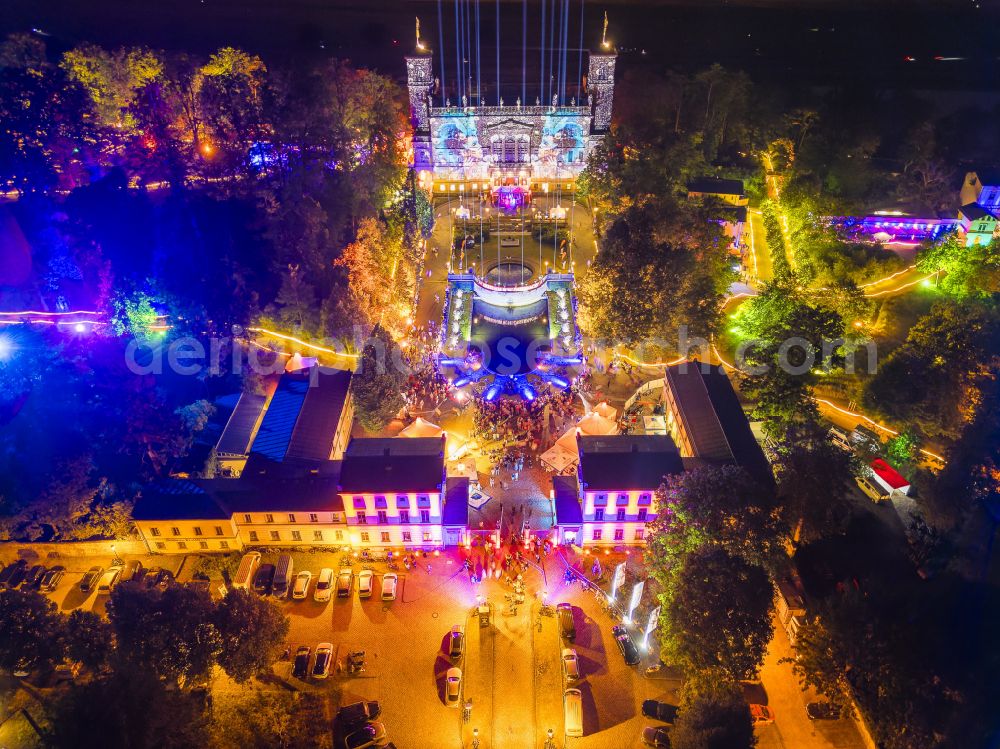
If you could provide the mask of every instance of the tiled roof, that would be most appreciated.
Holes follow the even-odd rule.
[[[344,455],[340,482],[342,491],[346,493],[405,492],[440,492],[445,475],[443,438],[371,438],[352,439]]]
[[[580,435],[578,439],[580,458],[580,475],[586,491],[614,491],[655,490],[662,484],[665,476],[682,472],[683,466],[678,450],[669,436],[661,435],[613,435],[591,436]]]
[[[200,480],[174,479],[166,479],[144,488],[132,511],[133,520],[180,520],[225,519],[230,517],[231,513],[221,506],[213,496],[203,488]]]

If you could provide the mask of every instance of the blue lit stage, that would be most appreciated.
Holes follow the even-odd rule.
[[[573,275],[550,273],[529,284],[504,286],[490,284],[470,274],[451,274],[446,299],[440,365],[454,371],[453,388],[474,387],[489,402],[508,395],[533,401],[539,385],[546,383],[562,390],[572,384],[568,369],[581,363],[581,339],[575,320],[575,306],[572,293]]]

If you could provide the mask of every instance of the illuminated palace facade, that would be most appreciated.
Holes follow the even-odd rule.
[[[500,106],[474,106],[465,101],[443,101],[444,106],[434,106],[434,100],[440,101],[439,84],[433,73],[433,58],[429,53],[406,57],[410,113],[413,132],[413,163],[423,185],[433,181],[435,192],[478,191],[505,185],[515,185],[530,189],[540,189],[543,184],[554,183],[572,190],[576,178],[585,166],[590,153],[600,142],[610,127],[614,88],[616,54],[590,54],[583,100],[559,104],[556,97],[546,105],[537,100],[532,106],[517,99],[512,103],[500,102]]]

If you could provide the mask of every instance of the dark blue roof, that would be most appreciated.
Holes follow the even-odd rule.
[[[132,515],[135,520],[224,519],[230,517],[230,513],[218,503],[210,493],[206,491],[198,481],[182,479],[167,479],[146,487],[134,507]]]
[[[442,525],[451,526],[466,526],[468,522],[468,505],[470,481],[468,477],[447,478],[444,505],[442,511]]]
[[[557,475],[552,478],[556,520],[556,525],[582,523],[583,517],[578,494],[578,484],[576,476],[563,476]]]
[[[258,420],[266,402],[265,396],[246,392],[241,394],[217,444],[216,450],[219,455],[247,455],[253,434],[253,430]]]
[[[595,436],[582,435],[577,437],[580,457],[580,475],[585,491],[614,491],[657,490],[663,482],[666,475],[682,473],[683,466],[680,455],[672,439],[664,435],[617,435]]]
[[[444,438],[431,437],[423,438],[397,438],[367,438],[353,439],[348,446],[343,459],[340,479],[342,491],[346,493],[409,492],[440,492],[445,478],[444,449]]]
[[[281,378],[251,448],[251,452],[260,454],[274,461],[281,461],[288,447],[295,425],[309,389],[308,379],[294,376],[298,373],[286,373]]]

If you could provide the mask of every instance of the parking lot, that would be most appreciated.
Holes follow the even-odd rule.
[[[333,665],[327,680],[292,678],[292,659],[280,660],[262,688],[322,693],[334,714],[336,706],[362,700],[379,700],[388,737],[399,747],[470,747],[476,728],[481,749],[519,749],[544,746],[547,730],[552,729],[556,746],[602,749],[641,746],[641,728],[658,723],[640,715],[642,701],[650,698],[676,705],[680,680],[646,678],[644,666],[655,662],[655,655],[644,653],[640,667],[627,666],[610,633],[614,622],[587,589],[563,582],[563,565],[557,556],[544,559],[542,569],[529,569],[525,575],[525,601],[514,611],[506,599],[512,590],[495,579],[473,585],[457,550],[421,558],[414,569],[397,568],[399,587],[394,601],[381,601],[381,575],[388,570],[387,563],[351,564],[355,577],[350,596],[320,603],[313,599],[317,574],[325,566],[337,571],[346,557],[341,552],[293,552],[295,571],[310,570],[314,575],[305,600],[282,600],[277,603],[290,618],[289,652],[294,655],[297,646],[332,642],[334,649]],[[792,653],[784,633],[779,630],[770,646],[758,686],[748,686],[748,699],[769,704],[777,715],[775,723],[757,728],[760,748],[857,749],[863,745],[851,721],[811,721],[805,716],[805,698],[783,659]],[[66,574],[51,597],[63,612],[81,607],[103,613],[107,597],[80,592],[79,583],[91,565],[110,566],[112,558],[83,557],[42,560],[66,566]],[[570,685],[582,691],[583,737],[570,739],[564,735],[563,691]],[[574,643],[563,641],[553,607],[562,601],[571,604],[576,635]],[[455,707],[445,706],[445,675],[450,667],[462,669],[462,696]],[[580,680],[566,684],[560,658],[563,647],[572,647],[578,655]],[[454,625],[463,625],[467,637],[462,658],[448,658],[448,634]],[[364,566],[376,573],[373,596],[365,600],[358,597],[357,575]],[[346,668],[348,652],[365,650],[365,670],[351,675]],[[143,557],[144,565],[179,570],[181,557]],[[490,626],[481,628],[476,613],[479,595],[491,606]],[[240,691],[221,677],[216,687],[236,694]],[[471,701],[470,720],[463,722],[463,703]],[[276,563],[278,553],[265,553],[263,563]],[[543,615],[543,590],[552,609]]]

